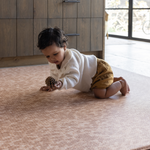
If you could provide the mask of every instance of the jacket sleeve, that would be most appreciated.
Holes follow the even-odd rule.
[[[69,65],[64,72],[63,77],[60,78],[60,79],[63,83],[63,84],[61,88],[62,89],[68,89],[74,87],[79,81],[80,77],[79,64],[74,65],[76,64],[72,65]]]

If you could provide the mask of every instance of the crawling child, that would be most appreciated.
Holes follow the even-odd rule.
[[[102,59],[100,59],[93,55],[85,55],[79,52],[78,50],[74,49],[68,49],[67,46],[68,42],[67,38],[62,30],[57,27],[53,28],[49,28],[45,29],[39,33],[38,38],[38,48],[40,49],[47,59],[49,63],[50,69],[50,77],[47,78],[46,81],[55,81],[50,83],[52,84],[47,84],[47,86],[42,86],[40,90],[43,91],[49,91],[51,92],[57,89],[65,89],[74,88],[81,91],[86,92],[92,90],[96,98],[105,99],[103,98],[108,98],[113,95],[120,91],[124,97],[130,90],[130,89],[126,81],[123,77],[114,77],[113,74],[112,70],[110,66],[107,62]]]

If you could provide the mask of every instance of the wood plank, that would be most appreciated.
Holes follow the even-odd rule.
[[[37,46],[38,40],[38,34],[45,28],[47,28],[47,19],[34,19],[34,55],[42,55],[42,53]]]
[[[76,29],[77,31],[76,26],[76,19],[63,19],[63,32],[64,30],[65,34],[68,34],[77,33]],[[75,48],[76,50],[77,45],[76,47],[77,37],[75,36],[68,36],[68,44],[69,42],[68,48]]]
[[[48,19],[48,27],[52,27],[53,28],[57,26],[58,27],[61,29],[62,29],[62,19]]]
[[[0,18],[16,18],[16,0],[0,0]]]
[[[33,55],[33,19],[18,19],[17,22],[17,56],[26,56]]]
[[[77,18],[77,3],[63,3],[63,18]]]
[[[17,18],[33,18],[33,0],[17,0]]]
[[[16,19],[0,19],[0,57],[11,57],[16,56]]]
[[[47,0],[41,0],[43,1],[39,0],[34,0],[34,18],[47,18]]]
[[[62,0],[48,0],[48,18],[62,18]]]
[[[102,27],[103,23],[103,18],[91,18],[91,51],[102,51],[103,49],[103,37],[104,39],[103,34],[102,28],[103,29]]]
[[[77,37],[77,50],[82,51],[90,51],[91,40],[90,35],[90,19],[82,18],[83,19],[78,19],[77,22],[77,33],[81,34],[78,36]]]
[[[86,17],[90,17],[90,0],[80,0],[80,3],[78,3],[78,18],[80,18],[83,17],[81,18]]]
[[[104,0],[91,0],[91,17],[103,17],[105,7],[104,9],[103,5],[104,7]]]

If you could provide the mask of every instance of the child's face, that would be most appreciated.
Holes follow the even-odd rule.
[[[65,56],[64,55],[66,48],[66,46],[61,48],[59,47],[55,44],[54,44],[50,46],[49,46],[42,50],[42,52],[46,57],[50,63],[53,63],[59,66],[61,66],[61,65],[63,61]]]

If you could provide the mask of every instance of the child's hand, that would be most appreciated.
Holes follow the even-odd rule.
[[[45,86],[41,87],[40,91],[47,91],[51,92],[57,89],[60,89],[61,88],[63,84],[62,81],[58,80],[60,81],[56,81],[58,82],[51,86]]]
[[[60,81],[57,81],[56,85],[55,83],[54,86],[56,89],[60,89],[61,88],[63,84],[62,81],[58,80]]]
[[[47,91],[51,91],[49,92],[56,90],[56,89],[60,89],[61,88],[63,84],[62,81],[58,80],[60,81],[55,81],[57,82],[53,85],[51,85],[49,90]]]
[[[49,91],[51,89],[50,86],[44,86],[40,88],[40,91]]]

